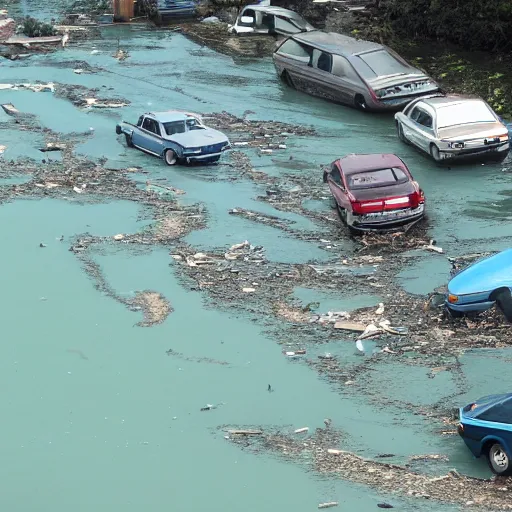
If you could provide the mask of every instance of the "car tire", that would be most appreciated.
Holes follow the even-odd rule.
[[[131,135],[125,134],[125,138],[127,146],[131,148],[135,147],[134,146],[133,144]]]
[[[440,163],[442,161],[439,149],[436,144],[431,144],[430,147],[430,154],[436,163]]]
[[[497,475],[504,476],[512,474],[512,464],[506,452],[503,447],[500,443],[493,443],[489,448],[487,454],[487,458],[491,471]]]
[[[512,296],[510,290],[502,290],[496,294],[495,301],[496,299],[496,304],[507,320],[508,322],[512,323]]]
[[[455,310],[454,310],[448,307],[446,307],[446,309],[449,315],[453,318],[460,318],[465,315],[463,314],[465,313]]]
[[[357,94],[354,98],[354,103],[356,108],[363,111],[367,111],[368,107],[365,99],[363,95],[361,94]]]
[[[399,140],[407,144],[409,143],[408,139],[405,136],[403,132],[403,127],[401,123],[397,121],[396,125],[397,127],[397,133]]]
[[[176,165],[178,161],[178,158],[176,152],[171,149],[167,149],[164,154],[164,160],[167,165],[172,166]]]

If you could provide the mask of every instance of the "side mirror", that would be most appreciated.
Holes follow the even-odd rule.
[[[254,18],[250,16],[242,16],[240,19],[241,23],[248,24],[253,24],[254,22]]]

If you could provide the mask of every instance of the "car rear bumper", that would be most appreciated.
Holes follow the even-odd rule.
[[[354,230],[364,231],[392,229],[398,227],[414,222],[418,221],[424,216],[425,210],[425,206],[421,204],[418,208],[414,209],[386,212],[384,213],[353,216],[353,223],[351,226]]]
[[[443,160],[467,160],[476,159],[484,157],[491,158],[505,158],[510,149],[510,144],[508,141],[507,143],[489,148],[487,147],[482,147],[467,149],[452,149],[439,151]]]

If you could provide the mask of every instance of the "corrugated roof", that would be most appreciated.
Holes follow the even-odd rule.
[[[383,49],[382,45],[370,41],[360,40],[340,34],[331,32],[311,31],[311,32],[296,34],[293,38],[307,44],[311,44],[320,49],[330,53],[342,55],[354,55],[363,52],[374,50]]]

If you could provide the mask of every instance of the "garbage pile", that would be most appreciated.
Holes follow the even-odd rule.
[[[367,459],[338,448],[343,435],[337,432],[329,425],[324,429],[318,428],[313,435],[304,437],[307,432],[300,432],[298,436],[296,431],[286,428],[281,429],[257,427],[252,426],[246,429],[241,427],[222,427],[227,433],[225,439],[255,454],[270,453],[300,463],[307,463],[317,472],[340,477],[344,480],[369,486],[389,495],[399,495],[431,500],[463,506],[467,509],[500,510],[511,510],[512,506],[507,498],[509,491],[508,479],[498,477],[488,480],[472,478],[461,475],[454,469],[445,474],[436,476],[411,471],[410,463],[419,462],[417,457],[411,460],[409,464],[400,465]],[[422,456],[422,460],[443,461],[442,457]],[[245,431],[253,432],[247,435]]]

